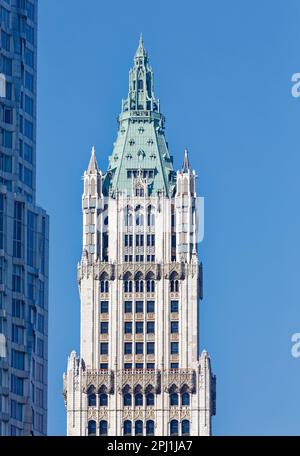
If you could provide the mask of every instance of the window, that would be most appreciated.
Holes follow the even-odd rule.
[[[144,245],[144,235],[142,235],[138,234],[137,236],[136,234],[136,246],[139,247],[143,247]]]
[[[24,379],[18,377],[13,374],[11,374],[11,392],[14,394],[21,396],[23,396],[24,392]]]
[[[124,239],[124,243],[125,247],[132,247],[133,243],[133,235],[128,235],[126,234]]]
[[[108,353],[108,343],[101,343],[100,346],[100,354],[103,355],[107,355]]]
[[[40,314],[38,314],[37,325],[38,331],[43,334],[44,332],[44,316]]]
[[[178,313],[179,307],[179,303],[176,299],[175,302],[173,299],[171,302],[171,312],[174,313]]]
[[[171,354],[178,354],[179,352],[179,343],[177,342],[171,342]]]
[[[144,330],[144,322],[139,322],[141,321],[137,322],[136,321],[136,326],[135,330],[136,334],[143,334]]]
[[[147,301],[147,313],[154,313],[155,311],[155,302],[153,301]]]
[[[34,4],[30,1],[27,0],[26,3],[27,14],[29,19],[34,22],[35,18],[35,9]]]
[[[24,166],[24,184],[31,188],[33,187],[33,175],[32,170]]]
[[[144,289],[144,282],[143,282],[141,274],[138,273],[136,276],[135,283],[135,291],[138,293],[143,293]]]
[[[103,313],[108,313],[108,301],[101,301],[100,304],[100,311],[103,315]]]
[[[43,383],[44,373],[43,365],[37,362],[36,364],[35,373],[35,378],[38,382]]]
[[[136,355],[143,354],[144,352],[144,344],[141,342],[136,342],[135,346],[136,350],[135,348],[135,353]]]
[[[142,301],[136,301],[136,303],[135,307],[136,313],[143,313],[144,309],[144,302]]]
[[[182,423],[182,436],[189,436],[190,434],[190,422],[187,420],[183,420]]]
[[[103,277],[103,275],[100,281],[100,292],[103,293],[108,293],[109,291],[109,282],[106,277]]]
[[[154,421],[152,420],[147,420],[146,423],[146,435],[149,436],[154,436]]]
[[[154,334],[155,332],[155,322],[153,321],[148,321],[147,324],[147,334]]]
[[[44,404],[43,395],[43,390],[37,387],[36,390],[36,405],[41,408],[43,408],[43,402]]]
[[[124,365],[124,369],[127,370],[133,369],[132,368],[132,363],[125,363]]]
[[[124,436],[127,436],[132,435],[132,425],[131,421],[127,420],[125,421],[124,422]]]
[[[154,247],[155,245],[155,235],[153,234],[149,235],[147,235],[147,246]]]
[[[11,418],[15,419],[21,422],[23,421],[23,405],[19,403],[14,400],[11,400]]]
[[[132,404],[132,395],[129,393],[125,393],[123,397],[123,402],[124,406],[131,406]]]
[[[13,253],[14,257],[18,258],[22,258],[23,254],[23,231],[22,227],[23,219],[23,204],[17,201],[15,202],[14,213],[14,232]]]
[[[1,44],[2,48],[9,52],[10,50],[10,35],[5,32],[2,29],[1,34]]]
[[[33,152],[32,147],[28,145],[28,144],[24,142],[24,159],[30,163],[32,163],[33,159]]]
[[[88,396],[88,406],[91,407],[95,407],[96,405],[96,395],[92,386],[90,389],[89,387]]]
[[[133,354],[132,353],[132,343],[130,343],[126,342],[124,345],[124,351],[125,355]]]
[[[103,436],[107,436],[108,424],[106,420],[101,420],[99,426],[99,434]]]
[[[125,306],[125,313],[132,313],[132,301],[125,301],[124,308]]]
[[[90,420],[88,423],[88,435],[91,436],[96,436],[96,422],[94,420]]]
[[[142,363],[136,363],[135,366],[136,369],[139,370],[143,369],[144,368],[144,364]]]
[[[125,322],[124,325],[124,330],[125,334],[132,334],[132,322]]]
[[[23,270],[21,266],[17,265],[13,265],[13,269],[12,286],[12,290],[15,292],[22,293],[23,291]]]
[[[25,88],[32,92],[33,92],[34,88],[34,82],[33,75],[32,75],[26,71],[25,74]]]
[[[154,394],[152,393],[148,393],[146,396],[146,405],[149,406],[154,406]]]
[[[178,429],[179,431],[178,421],[176,420],[172,420],[170,423],[170,435],[173,436],[178,436]]]
[[[135,422],[135,435],[138,436],[142,436],[143,434],[143,422],[140,420],[139,420]]]
[[[32,27],[28,24],[26,24],[26,29],[25,27],[26,33],[26,38],[29,43],[33,45],[34,43],[34,31],[33,27]]]
[[[4,122],[8,124],[12,124],[13,122],[13,113],[12,109],[6,108],[4,108]]]
[[[5,88],[5,90],[6,94],[5,94],[7,99],[10,100],[12,99],[12,83],[6,81]]]
[[[26,48],[25,49],[25,61],[26,65],[27,65],[32,68],[34,67],[34,54],[30,49]]]
[[[13,144],[13,139],[12,141],[13,136],[12,132],[4,130],[3,131],[3,146],[11,149]]]
[[[35,214],[28,210],[27,215],[27,264],[30,266],[34,267],[35,265],[35,242],[36,218]]]
[[[15,351],[17,350],[12,350],[12,367],[17,369],[24,370],[25,366],[25,355],[23,352]]]
[[[190,404],[190,396],[188,392],[183,392],[181,396],[181,400],[182,406],[189,406]]]
[[[101,322],[100,325],[100,333],[103,334],[108,334],[108,322]]]
[[[154,342],[147,342],[147,354],[154,354],[155,352],[155,346]]]
[[[44,341],[42,339],[38,338],[37,339],[37,355],[42,358],[44,357]]]
[[[124,283],[124,292],[127,293],[131,293],[132,291],[132,280],[127,280],[129,279],[125,278]]]
[[[31,116],[33,116],[33,99],[26,95],[25,96],[25,112]]]
[[[10,12],[5,8],[3,7],[2,6],[0,11],[1,13],[1,21],[2,21],[4,26],[8,28],[9,28],[10,24]]]
[[[178,406],[179,403],[178,398],[178,394],[174,392],[170,394],[170,405],[173,406]]]
[[[30,300],[34,300],[35,298],[35,278],[33,274],[28,273],[27,276],[27,296]]]
[[[171,363],[171,367],[170,365],[171,369],[178,369],[179,367],[179,363]]]
[[[99,400],[100,406],[107,406],[108,404],[108,395],[105,393],[101,393],[99,397]]]
[[[171,324],[171,333],[178,333],[179,331],[179,326],[178,321],[172,321]]]
[[[2,63],[3,73],[8,76],[12,76],[12,59],[8,58],[4,56],[2,56]]]
[[[147,363],[147,369],[151,370],[155,369],[155,364],[153,363]]]
[[[24,344],[24,328],[20,326],[13,324],[12,327],[12,342],[19,344]]]
[[[108,364],[106,363],[100,363],[100,369],[105,370],[109,369],[108,368]]]
[[[25,136],[31,140],[33,140],[33,123],[26,119],[24,119],[24,132]]]
[[[146,278],[147,279],[146,281],[147,289],[147,293],[154,293],[155,291],[155,283],[154,279],[153,274],[148,274]]]
[[[24,319],[24,302],[21,300],[17,299],[13,299],[12,302],[12,316],[17,318]]]
[[[142,188],[137,188],[136,191],[136,197],[144,197],[144,189]],[[135,224],[140,225],[142,225],[142,223],[139,223],[137,219],[137,223]]]

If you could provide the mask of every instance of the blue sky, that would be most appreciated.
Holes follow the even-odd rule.
[[[299,207],[300,181],[299,121],[300,99],[291,97],[291,75],[300,71],[300,5],[298,1],[248,0],[165,2],[115,1],[39,0],[38,157],[38,202],[47,208],[51,218],[50,271],[49,374],[49,435],[65,435],[65,414],[62,393],[62,378],[69,352],[79,347],[79,302],[76,279],[76,266],[81,254],[81,177],[89,159],[91,145],[95,144],[99,163],[104,170],[117,132],[116,118],[120,111],[121,98],[127,95],[128,73],[141,31],[155,74],[155,91],[167,120],[166,135],[177,168],[181,163],[184,146],[189,147],[191,163],[198,173],[198,194],[205,196],[205,238],[200,252],[204,267],[204,299],[201,303],[200,347],[209,351],[217,378],[217,415],[212,423],[216,435],[299,434],[300,402],[299,388],[300,360],[291,357],[291,335],[300,331]]]

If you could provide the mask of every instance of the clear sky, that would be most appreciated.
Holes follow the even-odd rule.
[[[69,352],[79,348],[79,301],[76,278],[77,263],[80,258],[82,229],[81,210],[82,174],[89,161],[91,145],[95,144],[99,163],[104,171],[117,133],[116,118],[120,111],[121,98],[127,95],[128,73],[141,31],[155,74],[155,91],[167,120],[166,135],[176,167],[180,166],[185,145],[189,148],[191,164],[198,172],[198,194],[205,196],[205,238],[200,252],[204,267],[204,299],[201,303],[201,347],[209,351],[217,378],[217,414],[212,423],[216,435],[267,434],[299,434],[300,404],[300,360],[291,356],[291,335],[300,331],[300,248],[299,174],[300,160],[299,137],[300,98],[291,97],[291,76],[300,70],[300,5],[298,0],[221,0],[176,2],[168,0],[162,2],[78,0],[39,0],[38,123],[38,202],[48,209],[51,219],[50,270],[49,379],[49,435],[65,435],[65,413],[62,392],[62,378]]]

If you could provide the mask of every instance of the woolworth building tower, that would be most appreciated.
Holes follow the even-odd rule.
[[[199,354],[199,301],[202,297],[202,267],[197,250],[198,224],[203,223],[197,211],[196,174],[191,168],[187,151],[184,152],[182,168],[175,173],[165,137],[165,120],[160,110],[160,102],[154,97],[153,74],[141,37],[129,78],[129,91],[118,120],[119,128],[107,171],[103,174],[98,165],[94,148],[83,180],[84,186],[82,200],[83,224],[83,244],[82,257],[78,267],[78,282],[81,304],[80,356],[72,352],[68,360],[67,371],[64,375],[64,393],[67,415],[67,435],[72,436],[104,435],[113,436],[147,435],[166,436],[211,435],[211,418],[215,413],[215,377],[212,373],[209,356],[206,350]]]

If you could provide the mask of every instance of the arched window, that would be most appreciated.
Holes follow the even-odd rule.
[[[135,406],[143,406],[143,397],[142,393],[138,392],[135,395]]]
[[[135,422],[135,435],[138,436],[142,436],[143,434],[143,422],[140,420],[139,420]]]
[[[88,435],[91,436],[96,436],[96,421],[92,420],[91,419],[88,423]]]
[[[141,206],[137,206],[136,209],[136,225],[139,226],[143,226],[144,224],[144,215],[142,211]]]
[[[146,422],[146,435],[150,436],[154,436],[154,422],[153,420],[149,420],[147,421]]]
[[[105,273],[103,273],[100,277],[100,292],[103,293],[108,293],[109,291],[109,286],[108,275]]]
[[[144,285],[143,276],[141,272],[138,272],[135,276],[135,291],[140,293],[144,292]]]
[[[174,392],[173,391],[170,395],[170,405],[173,406],[178,406],[178,393]]]
[[[127,293],[131,293],[133,288],[132,287],[132,277],[130,273],[126,273],[124,277],[124,292]]]
[[[106,420],[101,420],[99,424],[99,434],[103,436],[107,436],[108,424]]]
[[[124,222],[125,220],[125,226],[132,226],[133,224],[132,208],[129,206],[127,206],[125,210],[125,217]]]
[[[155,217],[154,208],[151,206],[149,206],[147,210],[147,225],[150,226],[154,226],[155,224]]]
[[[107,406],[108,404],[108,395],[105,393],[101,393],[99,397],[99,400],[100,406]]]
[[[132,395],[128,392],[124,394],[123,398],[123,402],[124,406],[131,406],[132,404]]]
[[[179,292],[179,282],[177,273],[175,273],[173,272],[170,277],[170,291],[173,292]]]
[[[148,273],[146,277],[146,285],[147,293],[154,293],[155,291],[155,282],[153,273]]]
[[[189,436],[190,434],[190,424],[189,420],[183,420],[182,423],[182,436]]]
[[[125,421],[124,422],[124,436],[128,436],[132,435],[132,422],[128,420],[127,420]]]
[[[88,398],[88,405],[89,407],[93,407],[96,406],[96,397],[95,390],[94,386],[90,386],[87,392]]]
[[[170,423],[170,435],[173,436],[177,436],[178,434],[179,427],[178,425],[178,421],[176,420],[172,420]]]
[[[154,394],[152,393],[148,393],[146,396],[146,405],[149,406],[154,406]]]
[[[182,406],[189,406],[190,404],[190,397],[189,393],[185,391],[185,392],[182,393],[181,398],[181,402]]]

